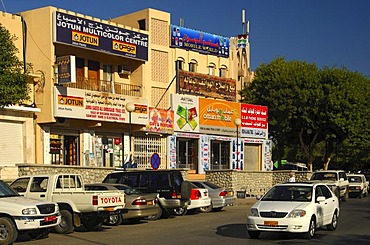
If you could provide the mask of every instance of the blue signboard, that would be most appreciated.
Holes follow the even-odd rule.
[[[195,30],[174,25],[171,25],[171,47],[177,48],[181,48],[196,51],[202,53],[214,55],[224,57],[229,57],[229,48],[230,42],[229,38],[200,31]]]
[[[148,60],[148,44],[149,42],[147,34],[141,33],[118,27],[114,25],[109,25],[99,22],[77,16],[56,11],[54,14],[54,42],[57,42],[84,48],[92,49],[97,51],[111,53],[117,55],[136,59],[146,61]]]

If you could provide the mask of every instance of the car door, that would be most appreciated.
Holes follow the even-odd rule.
[[[332,194],[326,185],[319,185],[318,187],[317,185],[318,192],[321,193],[320,195],[325,197],[326,198],[324,202],[319,203],[322,214],[321,213],[322,220],[322,224],[320,225],[326,225],[330,223],[331,223],[332,217],[335,209],[336,203],[336,199]]]

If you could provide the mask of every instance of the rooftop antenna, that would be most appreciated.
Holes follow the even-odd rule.
[[[1,0],[2,6],[3,4],[4,12],[7,12],[5,6],[5,5],[3,1],[4,0]]]
[[[245,34],[245,27],[244,26],[246,22],[245,19],[245,11],[246,10],[242,9],[242,34]]]
[[[184,19],[182,18],[180,18],[180,27],[184,27]]]

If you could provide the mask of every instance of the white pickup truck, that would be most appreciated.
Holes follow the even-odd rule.
[[[83,182],[82,176],[78,174],[45,174],[43,175],[21,176],[12,182],[10,186],[20,194],[30,198],[40,199],[46,201],[52,201],[58,203],[62,218],[60,224],[54,228],[57,233],[67,234],[73,232],[75,227],[83,225],[86,229],[91,230],[100,229],[102,224],[111,214],[120,212],[125,206],[125,194],[119,191],[86,191]]]
[[[49,229],[55,227],[60,223],[61,219],[57,203],[31,199],[21,196],[4,182],[0,180],[0,244],[12,244],[17,238],[19,233],[27,233],[32,238],[46,237],[49,233]]]

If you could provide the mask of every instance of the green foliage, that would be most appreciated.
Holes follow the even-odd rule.
[[[29,99],[28,93],[27,80],[27,74],[23,72],[24,68],[23,63],[19,60],[17,56],[18,50],[15,46],[13,42],[17,38],[11,35],[7,29],[0,25],[0,109],[10,105],[14,105],[19,103],[23,100]]]
[[[336,166],[342,166],[350,157],[363,165],[370,161],[369,156],[363,151],[370,147],[370,107],[369,102],[370,94],[369,79],[359,73],[349,71],[345,68],[331,68],[325,67],[320,71],[316,65],[300,61],[292,61],[288,62],[283,58],[277,58],[269,64],[263,64],[255,70],[255,78],[250,85],[241,91],[242,102],[269,106],[269,135],[275,144],[273,157],[277,160],[289,157],[291,161],[304,161],[317,164],[317,158],[321,159],[321,162],[327,162],[331,159],[336,161]],[[338,148],[342,148],[339,155]],[[357,155],[348,154],[351,152]]]

